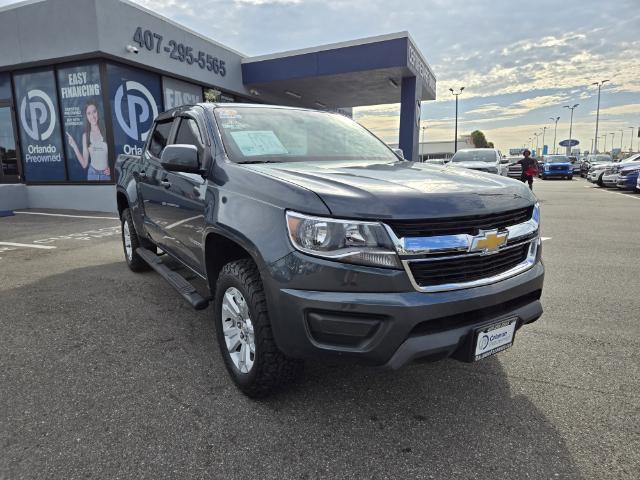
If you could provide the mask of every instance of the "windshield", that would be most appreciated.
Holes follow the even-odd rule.
[[[239,163],[346,160],[350,159],[365,160],[398,161],[398,157],[381,141],[355,122],[339,114],[316,111],[288,109],[273,107],[249,107],[235,107],[216,108],[214,111],[229,158],[233,161]]]
[[[495,151],[491,150],[461,150],[454,154],[451,160],[453,162],[487,162],[496,163],[496,155]]]
[[[559,156],[550,156],[545,159],[546,162],[551,163],[566,163],[570,162],[569,158],[566,156],[557,155]]]

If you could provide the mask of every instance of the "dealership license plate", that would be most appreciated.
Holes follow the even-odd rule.
[[[502,351],[510,347],[513,343],[517,319],[513,318],[489,325],[476,331],[476,336],[474,357],[474,361],[477,361]]]

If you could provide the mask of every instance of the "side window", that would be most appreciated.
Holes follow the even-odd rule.
[[[151,135],[151,139],[149,145],[149,151],[155,158],[160,158],[162,152],[167,143],[168,138],[170,133],[173,121],[169,120],[162,123],[157,123],[155,126]]]
[[[174,142],[176,144],[185,144],[197,146],[199,153],[199,158],[202,159],[204,151],[204,146],[201,134],[196,121],[191,118],[182,118],[179,125]]]

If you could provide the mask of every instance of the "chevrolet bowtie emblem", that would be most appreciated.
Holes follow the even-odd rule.
[[[492,253],[497,252],[499,248],[507,243],[508,232],[498,233],[498,230],[483,231],[481,230],[479,235],[474,237],[469,251],[473,252]]]

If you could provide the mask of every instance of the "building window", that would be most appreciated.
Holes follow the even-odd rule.
[[[58,102],[53,69],[35,72],[14,75],[14,80],[16,99],[16,106],[19,128],[24,177],[27,182],[58,182],[66,180],[65,163],[65,155],[61,135],[61,129],[57,106]]]
[[[72,181],[111,181],[113,177],[110,166],[109,136],[102,97],[102,86],[100,76],[100,69],[98,64],[87,64],[58,69],[57,73],[61,112],[61,121],[64,132],[63,138],[66,150],[66,156],[68,179]]]

